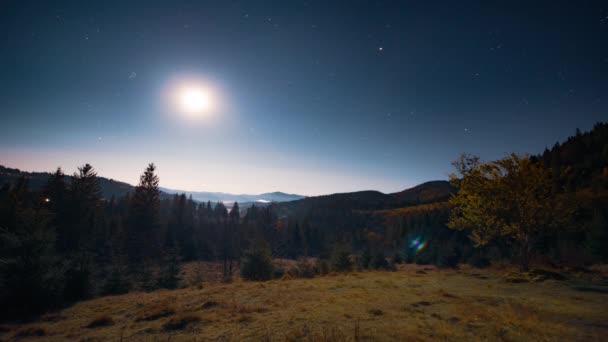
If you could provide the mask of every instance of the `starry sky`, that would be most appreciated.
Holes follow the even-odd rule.
[[[588,131],[595,122],[608,120],[608,3],[600,1],[476,1],[369,1],[47,1],[4,0],[0,6],[0,164],[31,171],[51,171],[59,165],[69,174],[84,163],[91,163],[101,175],[135,184],[148,162],[156,162],[162,186],[183,190],[246,193],[280,191],[310,195],[371,189],[392,193],[428,180],[445,179],[452,170],[450,163],[462,152],[474,153],[489,161],[510,152],[537,153],[574,133],[576,128]],[[168,87],[184,79],[201,81],[212,89],[217,103],[214,112],[197,119],[185,118],[166,102]]]

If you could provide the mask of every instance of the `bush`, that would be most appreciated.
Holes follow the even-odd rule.
[[[371,263],[372,258],[371,255],[370,251],[367,249],[365,249],[362,254],[359,260],[361,268],[369,268]]]
[[[313,278],[319,271],[316,264],[310,260],[305,258],[300,258],[297,262],[296,266],[294,267],[288,272],[290,276],[294,277],[307,278]]]
[[[258,281],[263,281],[272,279],[273,273],[273,265],[270,250],[268,246],[264,245],[264,246],[255,247],[245,252],[241,262],[240,272],[242,279]]]
[[[286,275],[285,269],[281,267],[273,266],[273,270],[272,277],[274,279],[279,279]]]
[[[392,263],[396,265],[397,264],[401,264],[403,263],[403,259],[400,253],[398,252],[396,252],[392,260]]]
[[[332,271],[339,272],[347,272],[352,270],[352,263],[350,259],[350,253],[346,248],[342,247],[336,247],[332,256],[331,263],[331,267]]]
[[[380,252],[378,252],[374,257],[371,262],[371,267],[375,269],[389,269],[389,265],[384,255],[384,253]]]
[[[327,275],[330,271],[330,266],[328,261],[324,259],[319,259],[317,260],[316,269],[317,269],[319,274],[322,275]]]

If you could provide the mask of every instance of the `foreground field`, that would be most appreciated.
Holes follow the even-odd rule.
[[[546,280],[542,282],[506,282],[504,270],[477,270],[465,268],[458,270],[439,270],[428,267],[409,265],[400,267],[397,272],[363,272],[330,275],[311,279],[285,279],[261,283],[236,281],[230,284],[211,284],[200,289],[196,287],[171,291],[162,291],[106,297],[80,303],[62,311],[44,316],[38,321],[23,325],[4,325],[0,331],[0,340],[20,339],[25,340],[145,341],[254,340],[275,341],[292,340],[315,341],[402,340],[564,340],[599,341],[608,336],[608,283],[604,275],[569,275],[567,280]]]

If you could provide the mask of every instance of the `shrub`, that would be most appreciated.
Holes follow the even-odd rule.
[[[265,245],[255,247],[245,252],[241,262],[240,272],[242,278],[248,280],[261,281],[270,280],[273,275],[273,265],[269,247]]]
[[[366,268],[370,267],[371,262],[372,258],[371,254],[369,250],[370,249],[365,249],[362,254],[359,260],[360,261],[360,265],[362,268]]]
[[[327,275],[330,271],[330,266],[328,261],[324,259],[319,259],[317,260],[316,269],[317,269],[319,274],[322,275]]]
[[[308,278],[312,278],[319,273],[318,269],[316,264],[310,260],[305,258],[302,258],[297,261],[297,265],[290,270],[289,275],[293,277]]]
[[[273,266],[273,270],[272,277],[274,279],[280,279],[286,275],[285,269],[281,267]]]
[[[371,267],[375,269],[389,269],[389,265],[384,255],[384,253],[380,252],[378,252],[374,257],[371,262]]]
[[[401,264],[403,263],[403,259],[400,252],[397,251],[394,256],[392,260],[393,264]]]
[[[338,272],[347,272],[352,270],[352,263],[350,259],[350,252],[345,248],[340,246],[336,247],[333,253],[331,261],[331,270]]]

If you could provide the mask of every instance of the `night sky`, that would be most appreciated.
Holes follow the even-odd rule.
[[[588,131],[596,121],[608,121],[608,2],[568,1],[477,2],[449,1],[427,5],[427,1],[377,2],[247,1],[141,1],[4,1],[0,5],[0,164],[30,171],[50,171],[61,165],[68,174],[84,163],[91,163],[101,175],[135,184],[148,162],[156,162],[162,186],[186,190],[258,193],[277,190],[308,195],[371,189],[392,193],[428,180],[445,179],[452,170],[450,163],[462,152],[474,153],[489,161],[510,152],[537,153],[574,133],[576,128]],[[175,86],[187,81],[204,85],[212,94],[213,109],[199,117],[186,117],[167,99]]]

